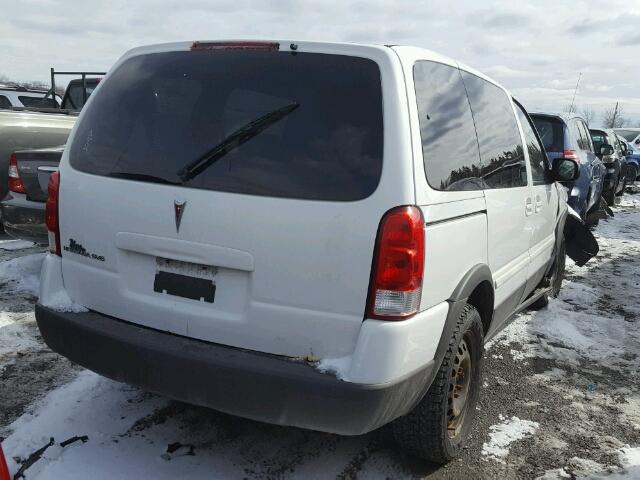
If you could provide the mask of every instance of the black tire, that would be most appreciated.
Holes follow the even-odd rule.
[[[566,248],[564,236],[561,240],[559,249],[551,271],[551,276],[543,280],[543,282],[551,287],[550,292],[545,294],[533,303],[528,307],[533,310],[539,310],[548,306],[550,296],[554,298],[558,296],[560,291],[565,274],[566,264]]]
[[[458,320],[443,361],[429,389],[422,400],[406,415],[395,420],[391,425],[396,442],[402,451],[425,460],[441,464],[447,463],[459,453],[463,447],[470,430],[480,389],[480,378],[483,354],[483,329],[481,317],[474,307],[467,304]],[[452,423],[454,399],[460,402],[460,395],[453,397],[459,391],[464,392],[466,401],[462,400],[463,405],[456,423]],[[463,369],[460,357],[466,366],[465,371],[470,373],[460,379],[459,372]],[[450,433],[449,426],[456,427],[454,431]],[[461,355],[468,354],[469,362]],[[465,385],[460,388],[460,381],[464,381]]]
[[[622,188],[620,192],[616,193],[616,196],[621,197],[624,193],[627,186],[627,180],[625,177]]]
[[[609,206],[614,206],[615,204],[615,194],[618,184],[618,180],[616,180],[616,181],[610,190],[603,192],[603,197]]]

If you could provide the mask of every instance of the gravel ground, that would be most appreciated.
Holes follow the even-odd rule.
[[[72,435],[89,435],[87,442],[59,450],[44,457],[27,471],[27,478],[81,478],[90,470],[93,478],[174,478],[188,474],[189,478],[525,478],[575,478],[627,474],[632,478],[640,478],[640,471],[624,457],[640,453],[640,398],[638,381],[640,362],[640,301],[636,292],[640,284],[640,194],[625,195],[614,218],[600,223],[597,232],[602,251],[596,259],[581,269],[570,262],[562,294],[544,310],[522,314],[486,348],[481,398],[469,444],[459,459],[442,468],[409,458],[396,451],[386,430],[351,438],[263,424],[172,401],[98,377],[75,366],[49,351],[38,335],[33,314],[33,287],[22,285],[1,269],[12,259],[32,254],[30,268],[37,270],[39,247],[3,251],[0,237],[0,437],[5,437],[5,449],[14,468],[53,435],[58,442]],[[181,442],[176,451],[167,454],[167,444]]]

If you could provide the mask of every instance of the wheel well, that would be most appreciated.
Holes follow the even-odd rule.
[[[481,317],[483,326],[484,334],[486,335],[492,320],[494,309],[494,294],[492,286],[490,282],[485,280],[475,287],[468,299],[467,302],[475,307],[478,311]]]

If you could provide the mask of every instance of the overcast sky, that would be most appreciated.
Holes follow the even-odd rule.
[[[389,43],[423,46],[468,64],[491,76],[508,88],[528,109],[557,111],[570,102],[580,71],[582,76],[576,100],[579,108],[588,107],[597,111],[596,124],[605,108],[620,100],[625,114],[635,124],[640,122],[640,0],[577,1],[539,0],[526,5],[511,1],[476,2],[468,0],[441,2],[410,0],[399,1],[297,0],[109,0],[22,0],[5,4],[0,19],[0,72],[16,80],[49,80],[49,68],[105,70],[128,49],[140,45],[179,40],[238,38],[281,38],[305,40]]]

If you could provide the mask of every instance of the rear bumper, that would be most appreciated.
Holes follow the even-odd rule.
[[[10,235],[14,237],[42,244],[48,244],[48,236],[45,221],[45,203],[27,200],[25,195],[10,193],[0,204],[0,208],[2,212],[2,221],[6,232]]]
[[[369,432],[408,412],[422,397],[435,373],[433,360],[414,373],[391,383],[379,384],[362,384],[343,381],[330,374],[321,373],[304,362],[191,339],[136,325],[97,313],[60,313],[38,304],[36,308],[36,319],[43,338],[50,348],[77,363],[104,376],[189,403],[208,407],[231,414],[269,423],[294,426],[346,435],[354,435]]]

